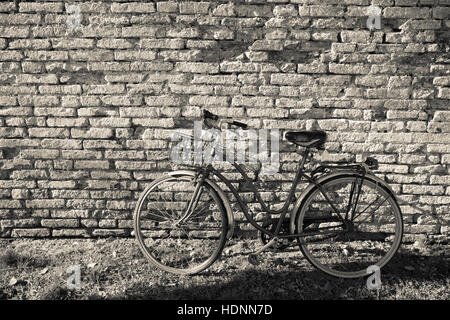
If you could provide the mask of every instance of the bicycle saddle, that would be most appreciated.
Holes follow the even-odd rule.
[[[303,147],[315,147],[313,148],[323,149],[323,145],[325,142],[327,137],[325,132],[316,130],[317,131],[289,131],[285,133],[285,139],[290,142]]]

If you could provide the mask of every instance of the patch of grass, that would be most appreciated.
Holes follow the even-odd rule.
[[[4,254],[0,256],[0,266],[5,267],[16,267],[18,264],[20,260],[20,259],[19,255],[14,251],[10,249],[8,249]]]
[[[50,264],[49,259],[41,257],[35,257],[27,255],[20,254],[15,251],[11,249],[7,249],[5,253],[0,256],[0,267],[7,268],[28,268],[32,267],[37,268],[42,268]]]
[[[74,291],[68,289],[58,285],[55,285],[48,288],[40,295],[40,299],[43,300],[66,300],[76,298],[76,295]]]
[[[1,251],[0,264],[6,267],[0,273],[0,299],[39,299],[56,300],[79,299],[242,299],[350,299],[354,300],[369,299],[393,300],[398,299],[450,299],[450,294],[447,289],[450,284],[448,247],[444,245],[428,245],[422,250],[404,246],[383,270],[381,276],[382,286],[379,292],[366,289],[366,278],[352,279],[339,279],[326,275],[309,264],[296,247],[279,253],[269,251],[262,253],[262,263],[257,266],[250,265],[247,260],[248,254],[259,246],[255,240],[231,240],[227,245],[221,257],[209,268],[196,276],[179,276],[164,272],[154,267],[143,258],[134,239],[35,239],[31,240],[17,239],[8,243],[7,250]],[[67,268],[73,265],[79,266],[81,270],[81,290],[70,290],[65,284],[69,276]],[[11,285],[12,277],[18,281]]]

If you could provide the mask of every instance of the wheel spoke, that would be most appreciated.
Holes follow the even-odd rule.
[[[392,258],[400,244],[402,226],[400,210],[395,200],[385,188],[366,178],[359,180],[354,177],[342,175],[344,177],[336,177],[322,183],[322,189],[317,188],[312,190],[304,200],[299,210],[298,227],[300,232],[304,229],[305,236],[299,238],[300,248],[307,259],[315,266],[325,272],[338,277],[358,277],[366,275],[366,268],[375,264],[382,266]],[[340,224],[326,219],[329,199],[323,196],[322,190],[326,190],[335,206],[343,206],[346,219]],[[360,207],[365,208],[359,212]],[[378,210],[382,206],[382,210]]]
[[[359,225],[363,222],[367,221],[368,216],[369,217],[373,217],[374,214],[376,210],[378,210],[379,207],[385,202],[386,202],[389,197],[385,197],[385,199],[373,210],[371,214],[367,215],[367,217],[360,221],[358,225]],[[365,212],[366,211],[368,207],[364,210],[364,211],[355,216],[354,219],[355,219]],[[370,204],[369,207],[371,206]]]
[[[135,213],[135,228],[139,228],[135,233],[141,249],[150,262],[163,270],[180,274],[198,273],[208,267],[219,255],[225,243],[228,220],[220,199],[216,192],[207,184],[201,186],[201,191],[196,198],[195,207],[186,222],[180,221],[186,209],[186,204],[192,197],[195,187],[193,179],[189,176],[166,177],[156,181],[153,186],[144,191],[137,204],[138,208]]]

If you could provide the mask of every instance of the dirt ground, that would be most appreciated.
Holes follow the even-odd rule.
[[[421,247],[411,246],[402,246],[391,262],[381,270],[382,286],[380,290],[368,290],[365,278],[347,280],[330,277],[309,264],[298,249],[294,247],[285,252],[266,252],[262,254],[263,261],[258,267],[248,263],[247,257],[258,245],[257,241],[234,239],[228,242],[221,257],[210,268],[195,276],[179,276],[166,273],[151,266],[143,257],[134,239],[50,239],[34,240],[28,239],[0,240],[0,299],[153,299],[293,299],[373,299],[394,300],[399,299],[450,300],[450,258],[449,246],[444,244],[425,245]],[[70,266],[78,266],[81,273],[79,290],[68,287],[67,281],[74,273]]]

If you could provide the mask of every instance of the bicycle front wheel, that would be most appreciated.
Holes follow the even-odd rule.
[[[143,192],[137,204],[134,214],[134,225],[135,235],[141,250],[145,256],[152,264],[165,271],[177,274],[194,274],[200,272],[210,266],[219,256],[225,244],[228,227],[228,219],[222,202],[216,191],[206,181],[199,187],[198,200],[193,202],[191,214],[185,217],[186,210],[193,197],[197,185],[193,176],[185,175],[181,176],[166,176],[156,180]]]
[[[373,265],[383,267],[394,255],[400,246],[403,230],[403,223],[400,209],[392,193],[389,189],[378,181],[367,176],[354,175],[342,175],[326,180],[319,185],[314,187],[305,198],[300,208],[297,223],[297,230],[305,236],[299,238],[301,251],[308,260],[317,268],[333,276],[345,278],[355,278],[367,275],[367,268]]]

